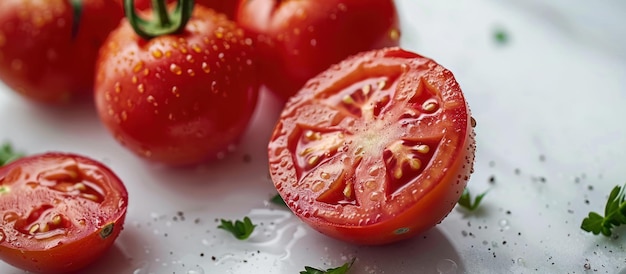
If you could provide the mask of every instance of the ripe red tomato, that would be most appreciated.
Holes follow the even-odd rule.
[[[118,141],[137,154],[147,159],[169,165],[188,165],[216,158],[225,153],[240,137],[246,129],[257,103],[259,85],[257,81],[253,42],[242,30],[224,16],[202,6],[196,5],[191,18],[181,33],[164,35],[145,40],[137,35],[126,18],[111,35],[103,47],[97,67],[95,94],[96,105],[101,119]]]
[[[358,52],[385,47],[398,46],[400,34],[397,12],[393,0],[289,0],[285,1],[275,0],[249,0],[240,2],[236,17],[239,24],[245,29],[257,35],[261,60],[262,83],[283,98],[293,95],[303,86],[305,82],[330,66]]]
[[[0,79],[12,89],[27,98],[43,103],[60,103],[76,98],[91,98],[94,78],[94,66],[99,48],[108,34],[119,22],[123,15],[123,11],[118,3],[108,0],[85,0],[77,2],[80,7],[72,6],[70,0],[2,0],[0,4]]]
[[[109,169],[99,162],[79,155],[60,153],[47,153],[22,158],[0,168],[0,213],[2,217],[0,229],[0,259],[18,268],[37,273],[66,273],[76,271],[93,262],[109,249],[123,228],[128,202],[127,190],[118,177]]]
[[[453,74],[432,60],[398,48],[389,48],[359,54],[349,58],[309,81],[302,90],[288,101],[273,132],[268,148],[270,173],[276,188],[292,211],[305,222],[322,233],[352,243],[372,245],[390,243],[417,235],[439,223],[455,206],[468,180],[473,167],[475,144],[469,108]]]
[[[195,4],[199,4],[212,9],[218,12],[225,14],[230,19],[234,18],[235,14],[237,8],[238,0],[194,0]],[[134,0],[134,4],[137,9],[142,10],[149,10],[152,5],[152,0]],[[173,3],[179,0],[167,0],[167,3]],[[125,0],[120,0],[118,1],[122,2]]]

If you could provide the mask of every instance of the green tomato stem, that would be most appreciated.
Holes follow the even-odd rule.
[[[83,6],[82,0],[71,0],[70,3],[72,7],[73,11],[72,34],[71,32],[71,36],[73,40],[78,34],[80,23],[82,12],[82,4]]]
[[[178,0],[175,8],[171,14],[168,10],[165,0],[152,0],[153,14],[154,18],[150,20],[145,20],[138,15],[135,9],[134,0],[124,0],[124,8],[126,16],[131,26],[140,37],[147,40],[163,35],[180,33],[185,27],[190,18],[194,7],[194,0]]]

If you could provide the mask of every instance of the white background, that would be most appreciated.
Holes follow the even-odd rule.
[[[434,59],[452,71],[463,89],[478,124],[476,129],[478,148],[475,171],[468,186],[474,194],[490,189],[479,211],[470,213],[457,208],[439,225],[422,236],[392,246],[360,248],[329,239],[309,229],[288,212],[266,202],[275,192],[267,176],[266,145],[280,105],[264,93],[255,117],[241,146],[221,162],[208,164],[192,170],[170,170],[149,165],[118,145],[100,123],[91,105],[63,109],[43,108],[27,102],[7,90],[0,90],[0,141],[11,141],[17,148],[32,154],[51,150],[81,153],[106,163],[125,181],[130,193],[130,205],[125,229],[112,250],[84,273],[298,273],[306,265],[323,268],[338,266],[350,258],[358,258],[351,273],[596,273],[626,273],[626,229],[615,230],[620,237],[611,239],[582,232],[580,223],[590,210],[602,213],[607,195],[613,187],[626,182],[626,52],[626,2],[618,0],[593,1],[539,0],[512,1],[480,0],[471,1],[449,0],[427,1],[397,0],[402,24],[402,46]],[[216,218],[238,219],[249,215],[260,226],[248,241],[239,241],[217,227]],[[504,44],[497,43],[494,38],[495,30],[505,30],[510,40]],[[22,273],[0,262],[0,273]],[[243,162],[244,154],[251,157],[251,163]],[[496,183],[488,183],[492,175]]]

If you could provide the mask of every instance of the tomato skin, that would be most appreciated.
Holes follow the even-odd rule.
[[[263,83],[282,98],[286,99],[293,95],[303,86],[305,82],[330,66],[358,52],[399,45],[400,30],[397,12],[393,0],[305,0],[301,1],[259,0],[241,1],[235,19],[243,28],[256,35],[258,41],[261,60],[261,70]]]
[[[74,19],[72,6],[68,0],[6,0],[0,2],[0,79],[13,90],[32,101],[50,104],[58,104],[91,98],[94,78],[94,66],[99,48],[110,31],[116,27],[123,15],[123,10],[119,4],[109,0],[83,0],[80,20],[76,34],[72,37]]]
[[[128,193],[122,182],[110,169],[99,162],[81,155],[50,152],[22,158],[0,168],[0,213],[3,217],[0,233],[0,259],[16,267],[35,273],[66,273],[80,270],[98,259],[111,247],[123,228],[128,204]]]
[[[121,24],[111,35],[102,50],[96,71],[95,99],[100,118],[118,141],[139,156],[154,162],[174,166],[191,165],[221,157],[239,140],[246,129],[257,103],[259,86],[256,74],[255,53],[252,40],[238,27],[224,16],[201,6],[195,6],[192,17],[181,34],[159,36],[147,41],[137,36],[125,18]]]
[[[408,239],[424,232],[442,221],[456,204],[473,170],[475,144],[470,112],[461,90],[452,73],[429,58],[397,48],[388,48],[357,54],[330,68],[311,80],[287,102],[268,143],[269,170],[276,189],[293,212],[306,223],[321,233],[340,240],[361,245],[382,245]]]
[[[212,9],[216,11],[224,14],[230,19],[234,19],[235,13],[237,8],[238,0],[194,0],[195,4],[204,6]],[[135,7],[139,10],[147,10],[151,9],[151,0],[135,0]],[[178,0],[167,0],[167,3],[170,4],[175,2]],[[120,0],[118,1],[122,2],[125,0]]]

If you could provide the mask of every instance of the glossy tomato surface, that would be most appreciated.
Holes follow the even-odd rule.
[[[2,0],[0,4],[0,78],[6,85],[26,98],[34,101],[53,104],[63,103],[73,99],[82,99],[91,98],[94,80],[94,67],[99,49],[109,32],[115,28],[123,16],[123,11],[120,5],[114,1],[106,0],[89,0],[77,1],[79,6],[73,6],[70,0]]]
[[[292,211],[305,222],[322,233],[352,243],[371,245],[390,243],[417,235],[436,225],[452,210],[463,191],[473,167],[475,144],[469,109],[459,86],[452,73],[432,60],[398,48],[389,48],[360,54],[349,58],[309,81],[302,90],[288,101],[273,132],[268,149],[271,176],[275,186]]]
[[[262,80],[270,89],[285,99],[294,94],[312,77],[349,56],[362,51],[392,46],[398,46],[400,34],[397,12],[393,0],[282,0],[249,0],[240,2],[237,14],[237,22],[245,29],[256,35],[261,53]]]
[[[137,36],[126,18],[111,35],[102,49],[97,67],[97,76],[95,88],[95,99],[100,118],[118,141],[136,154],[149,160],[169,165],[188,165],[220,157],[236,144],[245,130],[256,107],[259,86],[256,73],[255,52],[252,39],[248,38],[244,32],[225,16],[196,4],[191,18],[181,34],[158,36],[147,41]]]
[[[2,217],[0,229],[0,259],[18,268],[37,273],[66,273],[79,270],[99,258],[113,243],[123,228],[128,204],[128,196],[126,188],[117,176],[103,164],[80,155],[57,153],[47,153],[22,158],[0,168],[0,213]]]

